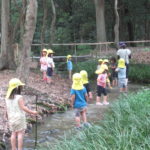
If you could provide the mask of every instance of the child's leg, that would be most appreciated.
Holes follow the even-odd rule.
[[[69,70],[69,79],[73,78],[72,77],[72,70]]]
[[[96,101],[96,105],[102,105],[101,101],[100,103],[101,93],[101,87],[99,86],[97,86],[97,94]]]
[[[47,83],[51,83],[52,81],[51,77],[47,77]]]
[[[80,112],[77,108],[75,112],[75,117],[76,127],[80,127]]]
[[[18,134],[18,150],[22,150],[23,148],[23,140],[24,134],[24,130],[20,131],[16,134]]]
[[[88,122],[87,121],[86,110],[86,108],[81,112],[81,116],[84,123]]]
[[[43,71],[43,80],[47,81],[47,76],[46,71]]]
[[[97,96],[96,99],[96,103],[100,103],[100,96]]]
[[[12,132],[11,137],[11,144],[12,150],[16,150],[16,139],[17,133],[16,132]]]

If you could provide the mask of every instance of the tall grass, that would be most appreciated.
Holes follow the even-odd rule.
[[[141,83],[150,83],[150,65],[146,64],[131,64],[130,66],[129,75],[129,79],[134,82]]]
[[[50,149],[53,150],[149,150],[150,148],[150,94],[150,90],[143,90],[139,92],[134,94],[130,94],[129,96],[123,96],[118,99],[112,106],[110,106],[109,110],[102,121],[100,121],[99,125],[93,125],[92,127],[79,132],[76,134],[72,134],[70,138],[65,138],[61,141],[59,141],[56,145],[50,146],[52,145],[47,145],[47,148],[40,148],[40,150]]]

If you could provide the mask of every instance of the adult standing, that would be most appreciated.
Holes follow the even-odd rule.
[[[117,52],[118,59],[123,58],[125,60],[126,70],[126,77],[128,83],[128,79],[129,65],[129,59],[131,59],[131,50],[127,48],[126,43],[124,42],[119,42],[119,44],[120,48]]]

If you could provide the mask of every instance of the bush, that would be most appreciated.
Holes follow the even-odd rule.
[[[134,82],[141,83],[150,83],[150,65],[146,64],[131,64],[130,66],[129,75],[129,79]]]
[[[94,79],[96,76],[95,71],[97,67],[97,60],[95,59],[91,60],[90,60],[83,62],[79,62],[79,63],[74,65],[74,72],[80,72],[82,70],[86,70],[88,74],[88,76],[90,79]]]
[[[47,148],[48,147],[52,150],[100,150],[98,149],[105,150],[140,150],[146,150],[150,149],[150,143],[149,145],[150,135],[149,136],[150,130],[149,126],[150,122],[150,90],[142,90],[142,91],[134,94],[130,94],[127,98],[127,96],[123,96],[111,106],[110,107],[109,112],[106,112],[106,114],[104,118],[99,125],[93,125],[91,128],[85,129],[81,131],[76,134],[72,134],[71,137],[67,138],[64,137],[64,140],[60,141],[55,145],[53,145],[47,144]],[[39,149],[42,150],[42,148]]]

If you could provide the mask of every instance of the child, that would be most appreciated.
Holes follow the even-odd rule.
[[[72,60],[71,62],[72,56],[71,55],[67,55],[67,69],[69,73],[69,79],[71,79],[72,75],[72,71],[73,67]]]
[[[125,60],[122,58],[120,58],[118,62],[118,68],[117,66],[116,70],[118,73],[118,83],[120,90],[120,92],[127,92],[127,88],[126,75],[126,71]]]
[[[86,91],[85,87],[84,87],[82,82],[81,75],[79,73],[75,73],[73,76],[73,82],[71,92],[71,106],[75,108],[75,114],[76,128],[79,129],[81,128],[81,118],[80,118],[81,116],[85,126],[87,123],[86,111],[87,109],[87,102],[86,102],[88,99],[87,91]]]
[[[47,67],[47,58],[46,57],[47,53],[47,49],[43,49],[42,51],[42,55],[40,59],[41,69],[40,69],[43,74],[43,80],[46,81],[47,81],[47,75],[46,77]]]
[[[83,71],[80,71],[80,73],[82,80],[83,85],[86,89],[88,96],[89,99],[92,99],[93,97],[90,87],[88,79],[88,75],[86,71],[85,70],[81,70]]]
[[[98,60],[97,70],[99,70],[103,62],[103,60],[101,59]]]
[[[48,52],[47,57],[48,55],[47,62],[47,67],[48,65],[47,72],[47,83],[50,83],[48,84],[52,83],[52,79],[53,73],[55,66],[53,59],[53,54],[54,54],[53,50],[49,49],[48,51],[47,49],[47,54]]]
[[[21,94],[22,86],[26,85],[19,80],[20,79],[14,78],[9,81],[9,85],[6,97],[6,101],[7,113],[9,125],[10,131],[12,132],[11,135],[11,142],[12,150],[16,150],[17,148],[16,143],[19,143],[18,144],[18,150],[22,150],[23,146],[23,138],[26,127],[27,126],[25,112],[29,113],[33,115],[37,115],[38,114],[37,111],[33,111],[27,108],[24,104],[24,100]],[[16,142],[16,137],[18,141]]]
[[[116,58],[114,57],[112,57],[110,61],[111,63],[110,62],[111,76],[112,82],[112,86],[117,86],[117,72],[115,71],[117,67]]]
[[[105,104],[103,105],[107,105],[110,103],[108,102],[107,101],[107,96],[106,83],[108,82],[107,79],[108,81],[108,76],[106,72],[106,69],[102,68],[98,71],[97,70],[97,74],[99,74],[97,80],[97,94],[96,101],[96,105],[101,105]],[[103,102],[103,103],[100,102],[100,99],[102,93],[104,95]]]

